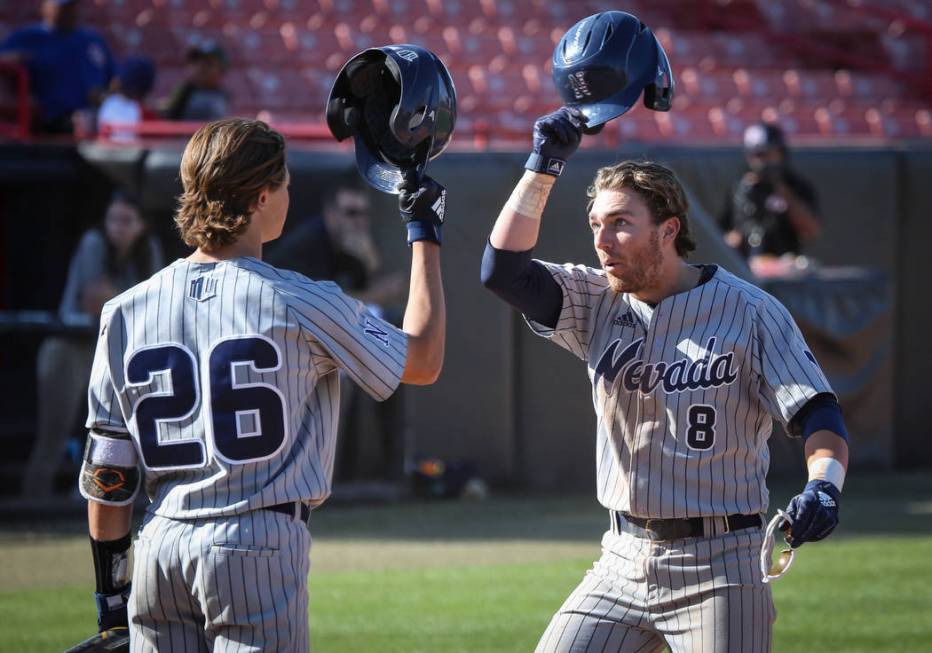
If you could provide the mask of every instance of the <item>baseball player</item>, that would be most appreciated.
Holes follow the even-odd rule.
[[[625,162],[600,169],[589,191],[588,224],[602,269],[531,260],[547,198],[568,157],[577,149],[587,119],[578,109],[563,108],[536,121],[527,169],[495,222],[483,259],[482,280],[489,289],[524,313],[531,329],[587,362],[597,420],[596,452],[598,500],[609,510],[610,528],[602,539],[602,556],[558,611],[538,644],[537,651],[657,651],[667,646],[676,653],[688,651],[753,653],[770,650],[774,611],[769,584],[764,582],[757,564],[763,541],[762,514],[767,511],[768,440],[774,416],[804,441],[810,481],[786,508],[787,541],[794,547],[826,537],[835,526],[848,457],[845,428],[833,391],[785,308],[771,296],[714,265],[691,265],[684,259],[693,248],[683,189],[671,171],[654,163]]]
[[[206,124],[189,140],[181,163],[182,194],[175,219],[183,240],[197,250],[105,304],[89,390],[89,437],[79,486],[86,499],[97,584],[98,625],[101,632],[129,624],[131,651],[308,651],[309,513],[329,496],[339,401],[340,369],[376,399],[386,399],[400,383],[431,384],[440,372],[444,351],[445,312],[438,253],[446,190],[428,177],[403,183],[398,201],[412,251],[410,292],[402,331],[373,315],[331,282],[320,282],[261,262],[262,244],[279,236],[290,204],[284,138],[262,122],[236,118]],[[131,585],[127,569],[132,501],[142,484],[150,500],[135,546]]]

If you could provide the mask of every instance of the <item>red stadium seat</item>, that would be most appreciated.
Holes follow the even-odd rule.
[[[274,117],[322,116],[322,105],[337,70],[357,51],[391,42],[413,42],[435,51],[450,68],[460,95],[460,116],[464,130],[476,126],[513,128],[525,134],[534,118],[559,104],[550,76],[552,48],[571,24],[596,11],[615,8],[600,0],[393,0],[95,0],[84,3],[82,13],[87,23],[103,32],[118,56],[139,52],[154,57],[159,69],[154,98],[165,96],[183,76],[186,47],[201,40],[218,40],[227,50],[231,65],[227,79],[237,110],[266,111]],[[676,72],[678,87],[673,113],[661,115],[638,108],[614,123],[608,133],[614,138],[738,141],[746,124],[766,116],[778,120],[792,137],[891,138],[932,137],[932,112],[917,100],[920,91],[890,75],[819,67],[761,36],[719,24],[718,31],[699,31],[694,8],[679,0],[633,0],[623,6],[651,26],[666,49]],[[722,0],[723,10],[756,16],[759,11],[776,30],[802,29],[838,46],[860,38],[870,21],[853,21],[854,13],[820,0],[763,3],[750,0]],[[913,73],[916,61],[925,61],[925,43],[908,36],[885,36],[886,24],[864,37],[865,51]],[[0,30],[38,17],[34,3],[6,3],[0,5]],[[925,21],[932,21],[932,6],[921,0],[891,0],[888,4]]]

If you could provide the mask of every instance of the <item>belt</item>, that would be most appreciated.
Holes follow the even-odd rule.
[[[666,541],[697,537],[711,537],[746,528],[761,527],[763,523],[759,514],[736,514],[723,517],[702,517],[675,519],[660,519],[642,518],[610,510],[612,531],[616,533],[625,532],[640,538],[661,541]]]
[[[302,502],[290,502],[269,506],[265,506],[264,509],[284,514],[295,519],[299,519],[303,523],[307,524],[309,520],[311,511],[311,507]]]

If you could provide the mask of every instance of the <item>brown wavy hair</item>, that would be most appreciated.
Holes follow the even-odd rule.
[[[210,251],[232,244],[247,228],[259,196],[264,189],[276,190],[286,179],[286,151],[284,137],[262,121],[239,118],[229,118],[206,124],[195,133],[187,144],[181,161],[180,172],[183,190],[174,219],[182,239],[187,245]]]
[[[688,217],[688,201],[683,188],[672,170],[653,162],[626,161],[610,166],[604,167],[598,170],[594,182],[587,190],[589,201],[587,211],[591,209],[595,197],[601,190],[618,190],[625,188],[635,191],[646,204],[655,225],[659,225],[668,218],[675,217],[679,219],[680,227],[674,243],[678,255],[684,258],[697,247],[690,231]]]

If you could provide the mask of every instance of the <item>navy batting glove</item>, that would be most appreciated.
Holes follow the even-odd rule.
[[[95,598],[98,614],[98,631],[102,632],[115,627],[128,627],[128,612],[127,608],[131,585],[127,584],[124,588],[114,594],[107,594],[95,593]]]
[[[824,539],[834,530],[838,523],[838,516],[840,492],[832,483],[821,480],[813,480],[806,484],[803,492],[792,498],[784,512],[792,519],[787,539],[793,549],[807,542],[814,542]]]
[[[399,206],[401,217],[405,223],[408,234],[407,241],[409,245],[415,242],[424,240],[440,244],[445,210],[446,189],[431,178],[426,176],[419,180],[412,175],[407,175],[399,188]]]
[[[526,170],[558,176],[562,173],[568,158],[578,149],[585,126],[586,118],[579,109],[562,107],[558,111],[541,117],[535,122],[533,132],[533,150],[525,165]]]

